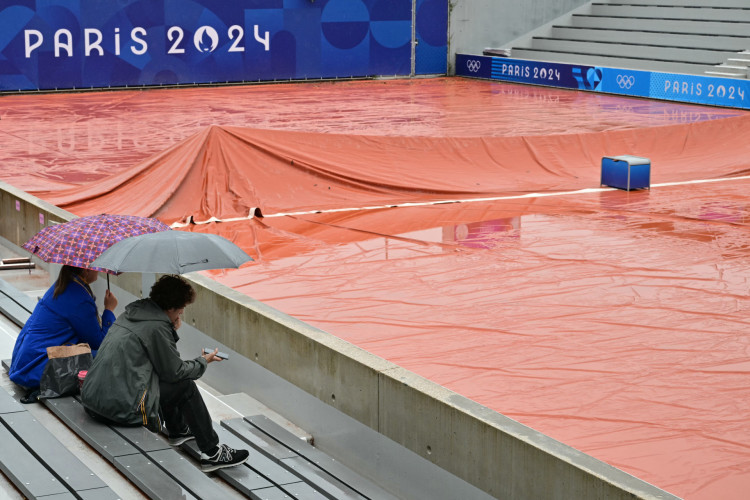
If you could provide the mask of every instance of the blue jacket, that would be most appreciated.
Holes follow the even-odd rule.
[[[83,284],[73,280],[57,298],[53,298],[54,284],[37,304],[32,314],[19,334],[14,347],[9,375],[10,379],[17,384],[29,388],[38,387],[47,359],[46,347],[87,342],[93,350],[98,349],[116,316],[109,310],[104,310],[100,322],[94,298]]]

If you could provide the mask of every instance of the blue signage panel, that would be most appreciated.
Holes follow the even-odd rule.
[[[602,77],[601,68],[585,66],[576,66],[565,64],[484,56],[472,56],[461,54],[456,54],[456,75],[493,79],[521,83],[590,90],[598,90]]]
[[[428,74],[445,74],[447,70],[448,59],[446,50],[448,37],[448,0],[416,0],[415,31],[415,74],[421,75]]]
[[[597,90],[608,93],[645,97],[649,97],[650,87],[651,73],[647,71],[640,71],[623,69],[619,70],[610,68],[601,68],[603,77],[601,84]]]
[[[505,81],[575,89],[700,104],[750,109],[750,81],[730,78],[723,78],[695,75],[688,75],[559,63],[553,63],[497,57],[456,54],[456,75]]]
[[[0,91],[256,81],[317,78],[358,77],[381,75],[410,75],[412,67],[411,53],[413,0],[22,0],[6,0],[0,4]],[[447,2],[429,1],[428,6],[420,11],[420,22],[428,27],[432,21],[447,30]],[[429,36],[431,46],[447,60],[447,36]]]
[[[661,73],[652,73],[650,87],[650,96],[661,99],[674,100],[722,106],[733,107],[750,108],[750,81],[737,79]]]

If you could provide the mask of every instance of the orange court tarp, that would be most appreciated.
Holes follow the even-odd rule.
[[[748,115],[680,125],[589,133],[519,137],[402,137],[334,134],[210,126],[169,149],[118,174],[79,187],[58,191],[32,191],[36,195],[74,213],[93,214],[105,207],[114,212],[155,216],[166,222],[202,222],[252,216],[258,207],[263,214],[324,210],[431,201],[447,201],[545,191],[571,190],[597,186],[602,156],[624,153],[647,157],[657,166],[652,177],[652,182],[672,182],[712,176],[738,175],[749,170],[750,158],[739,162],[733,149],[725,146],[724,139],[748,124]],[[704,165],[711,161],[710,172]]]
[[[15,186],[30,191],[50,191],[68,188],[112,176],[157,155],[213,125],[330,134],[417,137],[528,137],[552,135],[570,135],[679,125],[743,115],[741,111],[510,84],[454,78],[266,85],[225,87],[135,90],[62,94],[3,95],[0,110],[0,178],[11,180]]]
[[[746,424],[750,394],[749,219],[750,113],[739,111],[483,81],[441,78],[431,79],[0,97],[0,178],[81,215],[106,211],[156,216],[169,223],[190,223],[180,230],[216,232],[236,242],[256,259],[240,269],[205,273],[219,281],[686,499],[744,499],[750,484],[750,431]],[[628,192],[599,187],[602,155],[640,155],[652,159],[651,189]]]

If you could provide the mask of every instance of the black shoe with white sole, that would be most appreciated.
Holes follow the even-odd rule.
[[[218,445],[218,450],[214,455],[209,457],[206,453],[201,453],[200,460],[201,470],[205,472],[210,472],[218,469],[235,466],[243,463],[249,458],[249,452],[246,450],[236,450],[225,444]]]
[[[182,432],[169,433],[168,441],[171,446],[179,446],[186,442],[195,438],[190,429],[187,426]]]

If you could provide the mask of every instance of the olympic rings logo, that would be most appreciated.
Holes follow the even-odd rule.
[[[623,89],[630,89],[634,85],[635,81],[634,76],[630,75],[618,75],[616,79],[618,86]]]
[[[467,68],[468,68],[470,72],[478,72],[481,66],[481,61],[477,60],[467,60]]]

